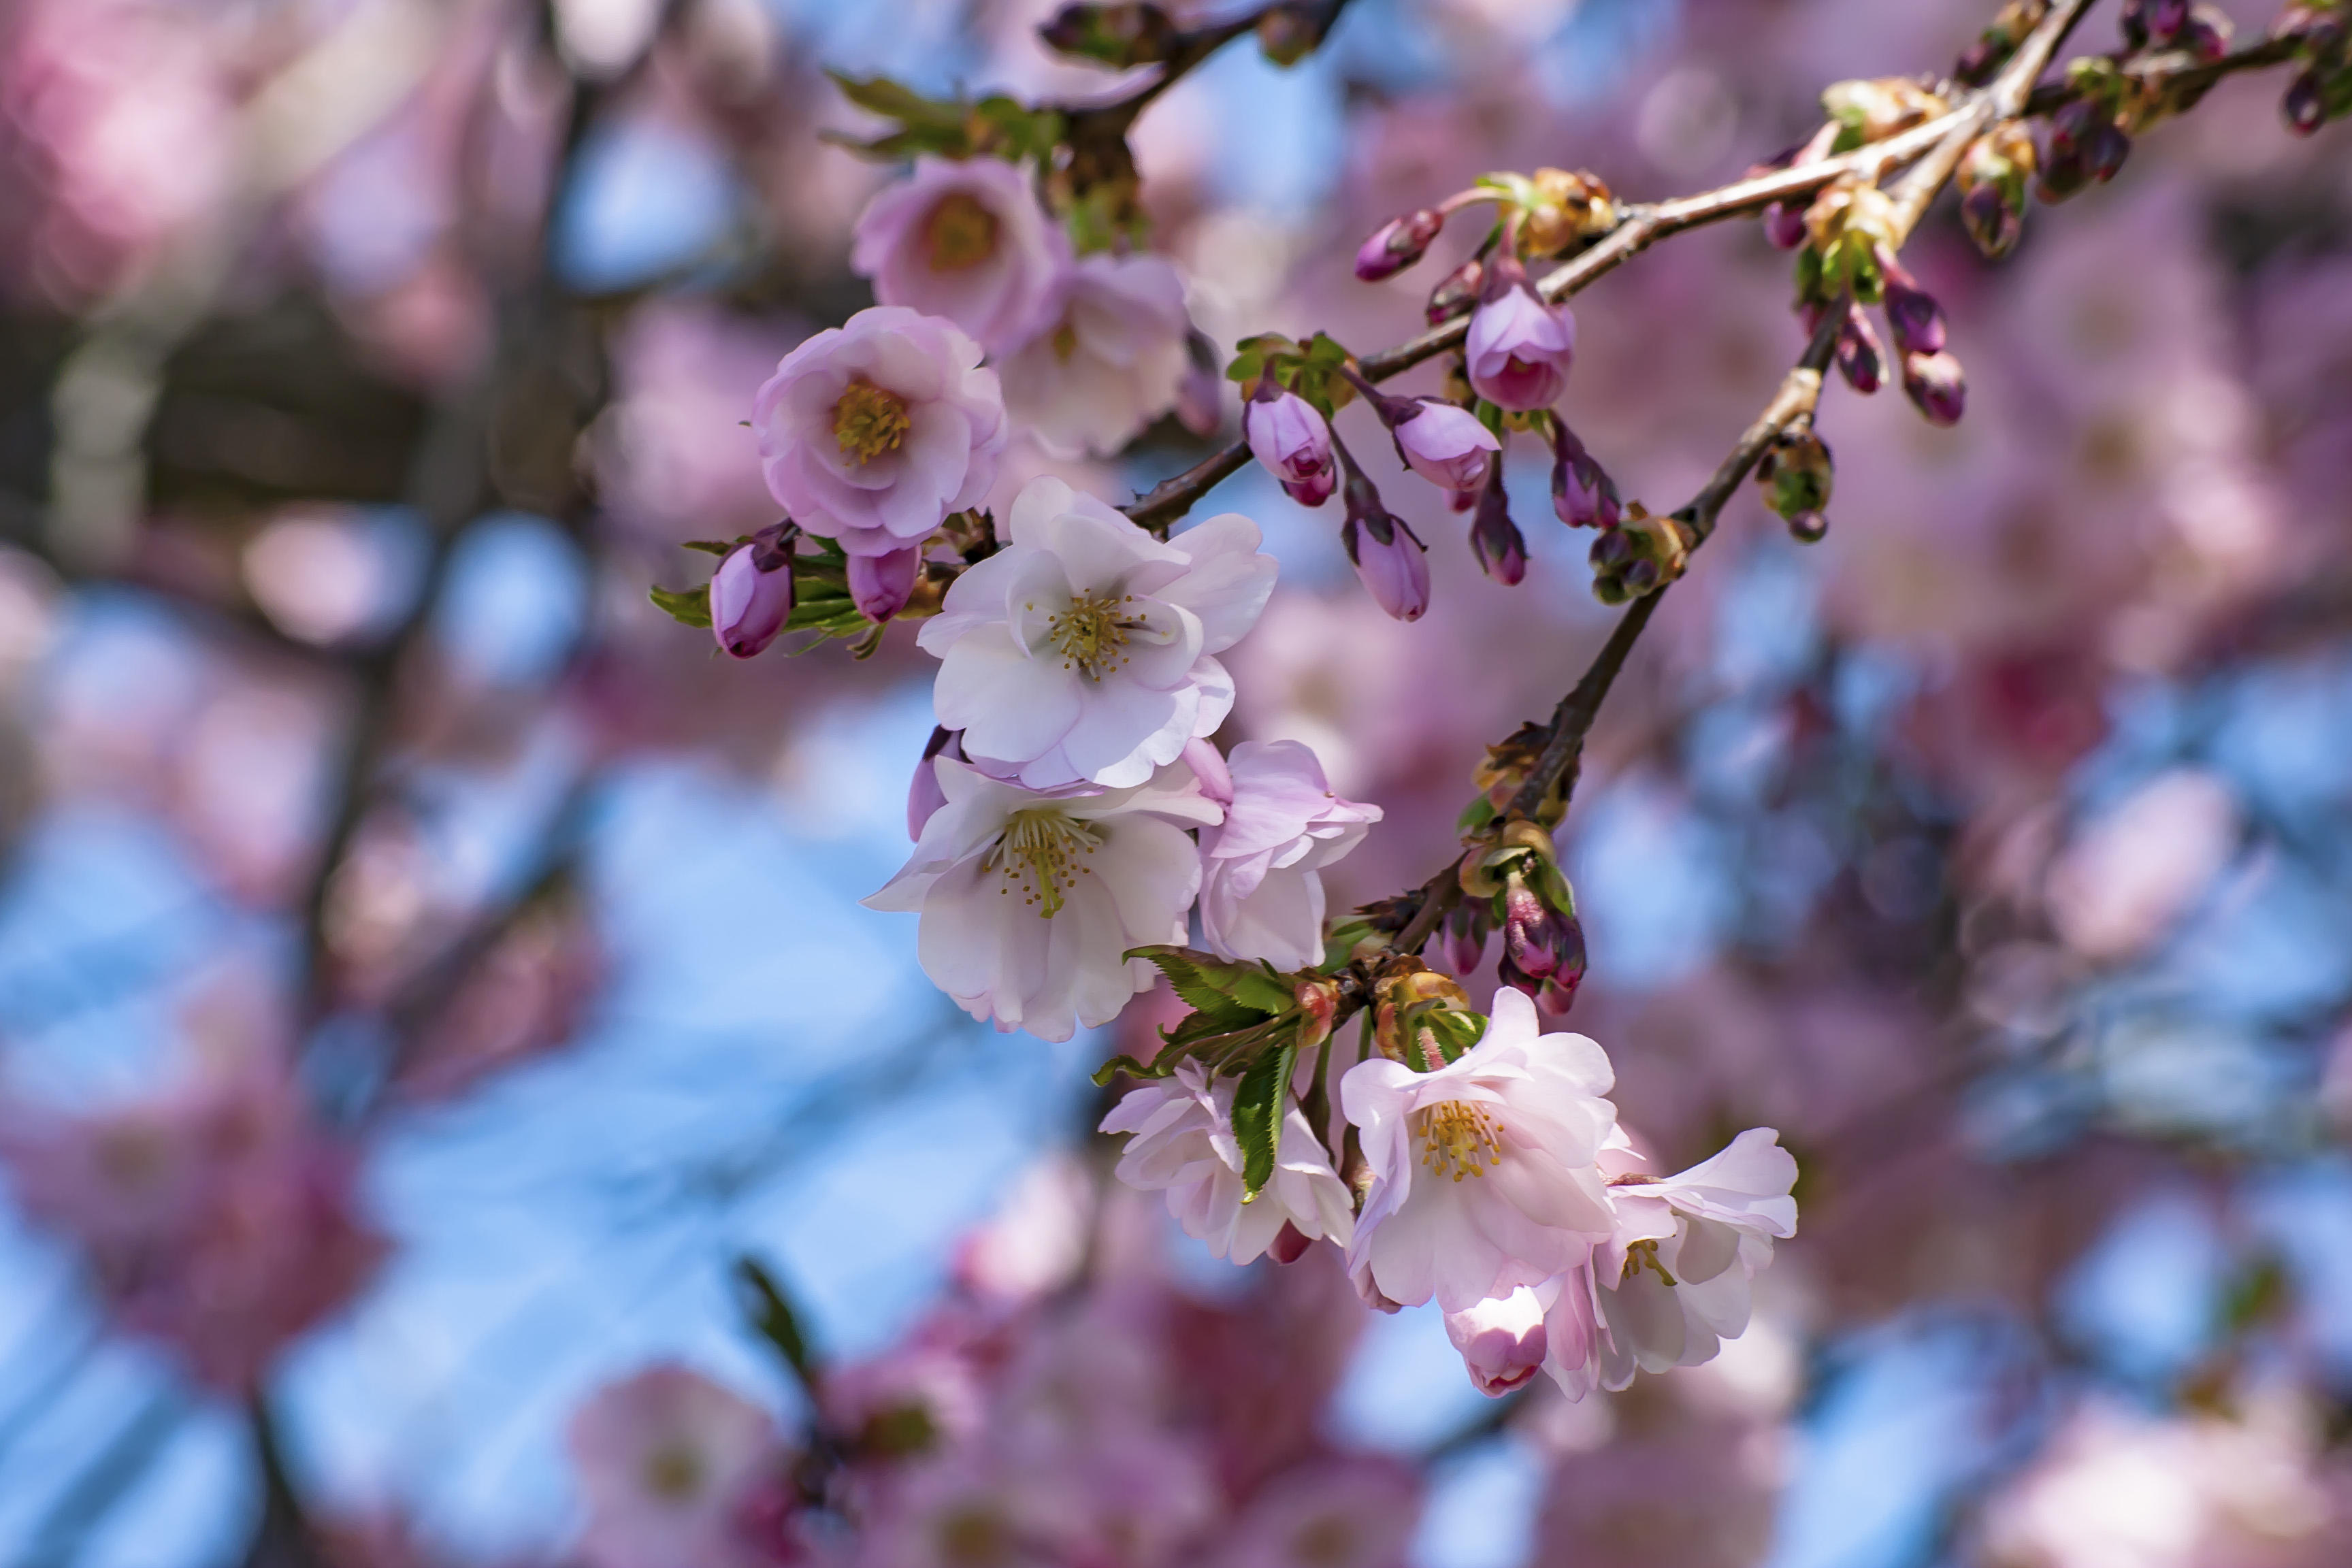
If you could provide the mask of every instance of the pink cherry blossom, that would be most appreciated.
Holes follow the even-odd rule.
[[[1546,1362],[1547,1340],[1544,1305],[1535,1290],[1522,1286],[1504,1296],[1480,1301],[1463,1310],[1447,1312],[1444,1321],[1449,1338],[1463,1357],[1473,1384],[1488,1396],[1498,1395],[1528,1383]]]
[[[877,193],[857,221],[851,252],[854,269],[873,279],[876,297],[884,306],[899,306],[951,321],[993,353],[1009,353],[1035,331],[1057,276],[1069,262],[1068,242],[1042,209],[1021,167],[990,156],[956,160],[922,156],[910,176]]]
[[[1279,969],[1297,970],[1321,962],[1326,897],[1319,872],[1352,851],[1381,815],[1380,808],[1341,799],[1332,792],[1313,751],[1294,740],[1268,742],[1246,742],[1234,748],[1226,766],[1227,813],[1222,825],[1202,831],[1201,847],[1203,870],[1201,907],[1203,939],[1221,958],[1262,959]]]
[[[1231,710],[1233,686],[1216,656],[1253,626],[1272,589],[1276,567],[1250,519],[1230,513],[1212,518],[1163,543],[1104,503],[1047,476],[1025,486],[1011,509],[1007,546],[962,573],[946,595],[942,613],[923,624],[917,643],[943,661],[933,693],[939,723],[963,731],[961,745],[977,768],[1034,789],[1058,789],[1087,783],[1114,787],[1136,786],[1179,756],[1186,742],[1212,732]]]
[[[1576,337],[1574,316],[1565,305],[1548,305],[1538,297],[1519,266],[1489,268],[1481,302],[1472,318],[1465,342],[1468,378],[1479,395],[1501,407],[1522,412],[1549,407],[1561,395],[1574,354]]]
[[[998,362],[1006,407],[1016,422],[1052,453],[1109,456],[1124,448],[1149,423],[1174,406],[1190,364],[1187,339],[1190,329],[1182,282],[1171,262],[1157,255],[1086,256],[1057,275],[1036,333]]]
[[[1328,1458],[1285,1471],[1255,1497],[1234,1524],[1224,1548],[1209,1561],[1220,1568],[1406,1568],[1423,1499],[1415,1474],[1397,1461],[1366,1457]]]
[[[1055,1042],[1108,1021],[1158,973],[1149,963],[1122,956],[1135,946],[1181,942],[1201,875],[1197,853],[1183,827],[1213,824],[1223,815],[1181,766],[1167,769],[1142,785],[1062,798],[1044,796],[993,780],[974,767],[941,757],[933,761],[946,804],[930,816],[907,867],[865,902],[869,908],[919,912],[918,957],[927,975],[971,1015]]]
[[[1616,1116],[1605,1095],[1614,1077],[1601,1047],[1580,1035],[1540,1035],[1533,1004],[1518,992],[1504,989],[1482,1039],[1456,1061],[1423,1074],[1385,1058],[1359,1063],[1341,1080],[1342,1110],[1358,1129],[1372,1176],[1349,1251],[1350,1274],[1402,1306],[1435,1299],[1449,1313],[1565,1274],[1611,1235],[1614,1222],[1597,1158]]]
[[[841,328],[818,332],[785,357],[754,398],[753,421],[770,492],[806,532],[835,538],[852,555],[883,555],[919,544],[950,512],[981,504],[993,481],[1008,432],[996,374],[980,367],[981,347],[951,322],[887,305],[860,311]]]
[[[1238,1080],[1230,1075],[1212,1078],[1197,1061],[1185,1061],[1168,1079],[1150,1080],[1129,1090],[1102,1121],[1098,1131],[1130,1134],[1116,1173],[1120,1180],[1142,1191],[1165,1190],[1169,1208],[1190,1236],[1208,1242],[1212,1255],[1240,1264],[1251,1262],[1271,1247],[1286,1224],[1306,1239],[1328,1237],[1344,1247],[1353,1230],[1352,1196],[1333,1171],[1328,1152],[1295,1104],[1286,1109],[1276,1152],[1275,1174],[1253,1201],[1243,1202],[1243,1152],[1232,1128],[1232,1105]]]
[[[681,1364],[665,1363],[603,1388],[573,1415],[567,1437],[589,1516],[579,1549],[589,1568],[761,1568],[782,1558],[760,1538],[763,1514],[772,1510],[786,1462],[778,1428],[768,1412],[701,1373]]]
[[[1243,421],[1245,437],[1255,458],[1303,504],[1318,506],[1336,488],[1337,479],[1330,427],[1321,413],[1307,401],[1267,379],[1244,405]]]

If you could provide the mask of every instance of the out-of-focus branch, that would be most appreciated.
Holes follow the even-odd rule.
[[[2169,50],[2118,63],[2122,76],[2143,86],[2190,101],[2229,76],[2289,63],[2298,58],[2299,39],[2279,37],[2230,54],[2216,61],[2202,61],[2188,51]],[[2074,89],[2063,82],[2038,87],[2025,99],[2021,112],[2036,115],[2052,113],[2074,96]]]

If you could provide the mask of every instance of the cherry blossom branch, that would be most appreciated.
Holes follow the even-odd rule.
[[[2187,50],[2168,50],[2118,64],[2123,77],[2146,88],[2175,95],[2189,102],[2229,76],[2293,62],[2297,58],[2301,39],[2281,36],[2210,61],[2202,61]],[[2051,113],[2077,95],[2072,85],[2061,82],[2037,87],[2025,100],[2021,112],[2036,116]]]

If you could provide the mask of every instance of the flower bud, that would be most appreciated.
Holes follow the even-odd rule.
[[[1989,259],[1999,259],[2011,252],[2022,237],[2023,215],[2001,186],[1988,182],[1968,192],[1961,200],[1961,215],[1964,226],[1982,255]]]
[[[1412,962],[1405,961],[1409,967],[1400,967],[1384,975],[1374,984],[1373,1042],[1383,1056],[1423,1071],[1433,1069],[1471,1045],[1483,1022],[1469,1006],[1467,994],[1454,979]]]
[[[1448,912],[1442,928],[1443,951],[1449,967],[1459,976],[1466,976],[1476,968],[1484,957],[1486,937],[1485,912],[1483,906],[1465,902]]]
[[[1480,258],[1474,257],[1464,262],[1434,286],[1427,302],[1425,316],[1430,326],[1440,325],[1471,310],[1476,302],[1484,279],[1484,264]]]
[[[1576,331],[1573,314],[1566,307],[1545,304],[1528,279],[1525,268],[1514,256],[1496,257],[1486,266],[1478,304],[1465,339],[1464,351],[1469,381],[1479,395],[1503,408],[1522,413],[1548,407],[1561,395],[1574,355]]]
[[[1833,467],[1830,452],[1807,422],[1784,431],[1759,464],[1757,478],[1765,489],[1768,507],[1784,520],[1823,510],[1830,502],[1833,480]]]
[[[1942,426],[1956,425],[1963,416],[1966,394],[1965,373],[1959,362],[1948,351],[1932,354],[1914,353],[1905,357],[1905,391],[1930,423]]]
[[[846,579],[854,603],[860,613],[877,624],[888,621],[905,607],[913,592],[923,562],[920,546],[912,546],[877,556],[850,554],[846,567]]]
[[[1269,375],[1263,378],[1244,409],[1244,436],[1255,456],[1303,505],[1315,506],[1328,499],[1335,486],[1330,427],[1321,413],[1303,398],[1283,388]]]
[[[1367,238],[1360,248],[1355,260],[1356,275],[1364,281],[1379,281],[1417,263],[1441,231],[1445,221],[1444,213],[1426,207],[1391,220]]]
[[[1549,1348],[1544,1310],[1534,1291],[1523,1286],[1504,1296],[1481,1301],[1465,1310],[1444,1313],[1445,1330],[1479,1393],[1495,1398],[1529,1383],[1542,1368]],[[1571,1279],[1569,1289],[1581,1289],[1580,1283]]]
[[[1591,548],[1591,560],[1594,570],[1593,593],[1600,602],[1612,605],[1647,594],[1678,578],[1685,568],[1693,537],[1680,517],[1653,517],[1637,502],[1629,505],[1618,527],[1601,531]]]
[[[1769,243],[1778,249],[1793,250],[1803,245],[1806,239],[1805,208],[1790,203],[1774,203],[1765,208],[1762,215],[1763,229]]]
[[[1375,404],[1391,432],[1399,456],[1412,471],[1454,496],[1477,492],[1491,458],[1500,452],[1501,441],[1468,409],[1444,400],[1425,397],[1414,399],[1384,398]]]
[[[733,658],[749,659],[766,648],[785,627],[794,605],[794,586],[791,550],[757,539],[726,555],[714,574],[709,589],[712,629],[719,647]]]
[[[1938,302],[1920,287],[1916,279],[1890,252],[1880,258],[1885,280],[1885,308],[1898,353],[1937,353],[1946,345],[1946,322]]]
[[[2220,60],[2227,55],[2234,24],[2228,16],[2211,5],[2200,4],[2187,7],[2187,17],[2175,37],[2175,42],[2201,63],[2210,64]]]
[[[1562,420],[1554,417],[1553,426],[1554,463],[1551,484],[1555,513],[1564,524],[1572,527],[1592,526],[1603,529],[1615,527],[1622,511],[1618,488]]]
[[[2316,67],[2301,71],[2290,84],[2282,104],[2283,111],[2291,129],[2298,134],[2308,136],[2317,133],[2328,119],[2324,81]]]
[[[2130,138],[2116,124],[2109,123],[2097,128],[2085,153],[2085,166],[2092,179],[2098,183],[2107,183],[2119,172],[2130,151]]]
[[[1794,541],[1801,544],[1816,543],[1825,537],[1829,528],[1829,521],[1824,513],[1815,511],[1799,513],[1785,520],[1790,534]]]
[[[1535,199],[1524,206],[1520,234],[1531,255],[1557,257],[1615,226],[1617,216],[1612,191],[1596,174],[1546,167],[1538,169],[1526,184]]]
[[[1836,350],[1836,362],[1843,376],[1856,392],[1865,395],[1874,394],[1883,384],[1885,351],[1874,325],[1859,306],[1848,304],[1846,322],[1841,331]]]
[[[1498,454],[1489,461],[1486,483],[1480,495],[1470,537],[1475,554],[1487,576],[1506,585],[1517,585],[1525,577],[1527,560],[1525,540],[1510,519],[1502,472],[1503,466]]]
[[[1343,527],[1342,542],[1365,587],[1387,615],[1410,623],[1426,612],[1430,600],[1430,582],[1423,544],[1402,521],[1383,512],[1377,519],[1350,517]]]

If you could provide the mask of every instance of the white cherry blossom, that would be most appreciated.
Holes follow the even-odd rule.
[[[1204,873],[1201,902],[1202,936],[1209,949],[1225,959],[1259,959],[1288,971],[1321,962],[1326,900],[1320,871],[1350,853],[1381,816],[1381,808],[1343,799],[1332,792],[1314,752],[1295,740],[1268,742],[1246,742],[1235,747],[1228,760],[1223,794],[1227,809],[1223,824],[1201,835]]]
[[[1004,399],[1012,417],[1050,452],[1109,456],[1121,450],[1150,422],[1173,406],[1189,365],[1187,337],[1190,328],[1181,280],[1171,264],[1159,256],[1095,254],[1081,258],[1056,277],[1037,334],[998,362]]]
[[[1006,546],[964,572],[947,593],[942,613],[923,624],[918,645],[943,660],[933,695],[939,723],[961,732],[963,752],[983,773],[1042,791],[1088,784],[1118,788],[1139,785],[1179,756],[1187,741],[1216,730],[1234,703],[1232,681],[1214,655],[1232,646],[1255,624],[1270,594],[1276,569],[1255,523],[1237,513],[1216,516],[1163,543],[1108,505],[1045,476],[1025,485],[1010,510]]]
[[[926,974],[971,1015],[1055,1042],[1112,1019],[1158,973],[1146,962],[1122,956],[1135,946],[1181,942],[1201,875],[1197,852],[1184,827],[1214,824],[1223,813],[1180,765],[1135,786],[1062,798],[1044,796],[991,778],[967,764],[940,755],[932,762],[945,803],[930,814],[908,863],[865,903],[872,909],[919,911],[918,953]]]

